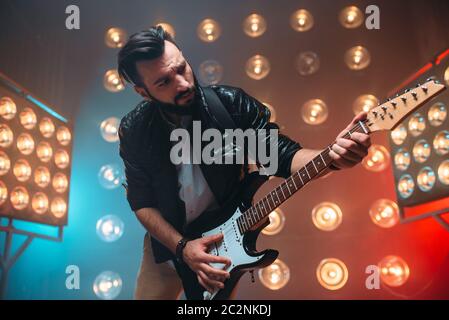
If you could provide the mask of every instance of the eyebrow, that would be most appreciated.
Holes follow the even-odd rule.
[[[169,77],[166,75],[164,75],[160,77],[153,83],[153,85],[157,85],[160,82],[164,80]],[[186,64],[186,60],[184,60],[176,66],[176,69]]]

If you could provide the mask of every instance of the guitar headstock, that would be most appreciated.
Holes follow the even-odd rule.
[[[411,113],[427,102],[429,100],[446,89],[444,85],[433,79],[428,79],[424,84],[418,85],[414,88],[405,90],[405,92],[372,109],[368,112],[366,125],[367,124],[371,132],[385,130],[392,130],[405,118]]]

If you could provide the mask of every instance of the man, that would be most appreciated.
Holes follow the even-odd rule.
[[[160,27],[153,27],[145,31],[134,34],[120,51],[118,57],[118,70],[122,78],[132,84],[136,92],[146,99],[122,119],[119,130],[120,144],[120,155],[124,162],[127,181],[127,198],[131,208],[147,231],[144,242],[144,254],[138,277],[135,299],[175,299],[182,286],[174,267],[178,263],[186,263],[197,276],[198,281],[205,290],[211,291],[215,288],[221,288],[229,273],[224,270],[211,267],[210,263],[230,264],[229,258],[208,254],[207,246],[221,239],[221,234],[188,241],[182,235],[184,227],[208,209],[215,208],[221,205],[242,177],[242,165],[198,164],[173,164],[169,157],[171,145],[170,134],[174,128],[190,128],[192,121],[201,121],[202,129],[219,127],[218,119],[213,116],[204,96],[204,90],[198,83],[190,65],[169,34]],[[243,129],[278,129],[277,125],[269,121],[270,115],[268,108],[239,88],[215,84],[212,88],[223,104],[237,127]],[[370,143],[369,134],[353,133],[351,140],[340,138],[356,123],[367,116],[363,113],[353,119],[346,129],[339,134],[330,154],[333,160],[332,169],[350,168],[359,163],[366,154]],[[321,151],[303,148],[283,134],[278,135],[278,168],[275,175],[285,178],[302,167]],[[327,175],[329,168],[319,176]]]

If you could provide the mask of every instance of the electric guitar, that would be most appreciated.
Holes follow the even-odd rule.
[[[216,234],[223,233],[223,239],[208,248],[209,254],[228,257],[232,263],[226,270],[230,273],[231,277],[225,281],[223,289],[217,289],[213,292],[208,292],[199,284],[196,274],[185,264],[178,267],[178,272],[183,282],[185,292],[188,299],[202,299],[206,300],[227,299],[241,277],[245,272],[270,265],[278,257],[278,251],[271,249],[256,252],[256,241],[261,230],[269,224],[269,214],[324,170],[333,162],[329,154],[332,144],[299,170],[293,174],[256,203],[252,203],[253,197],[258,189],[268,178],[256,172],[252,172],[245,177],[223,206],[217,210],[205,212],[187,226],[184,235],[192,239]],[[428,79],[424,84],[386,101],[369,111],[366,119],[359,122],[345,134],[344,138],[350,139],[352,133],[357,132],[368,134],[383,130],[391,130],[398,126],[402,120],[433,97],[445,90],[445,86],[432,79]],[[224,265],[220,263],[211,263],[212,267],[223,269]]]

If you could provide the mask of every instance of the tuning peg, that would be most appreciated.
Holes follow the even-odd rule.
[[[393,115],[390,113],[388,113],[388,114],[391,120],[392,118],[393,120]]]
[[[387,107],[386,106],[382,106],[381,108],[386,114]]]
[[[405,104],[407,100],[407,98],[405,97],[401,97],[401,99]]]
[[[383,121],[384,119],[384,115],[382,113],[380,116]]]
[[[397,103],[395,101],[391,101],[392,106],[395,108],[396,108]]]
[[[411,93],[414,99],[417,100],[417,93],[413,91],[412,93]]]
[[[423,93],[427,93],[428,89],[427,86],[422,86],[421,89],[425,92]]]
[[[375,111],[371,112],[373,113],[376,118],[377,118],[378,113]]]
[[[404,90],[404,93],[407,93],[411,90],[408,88]]]

